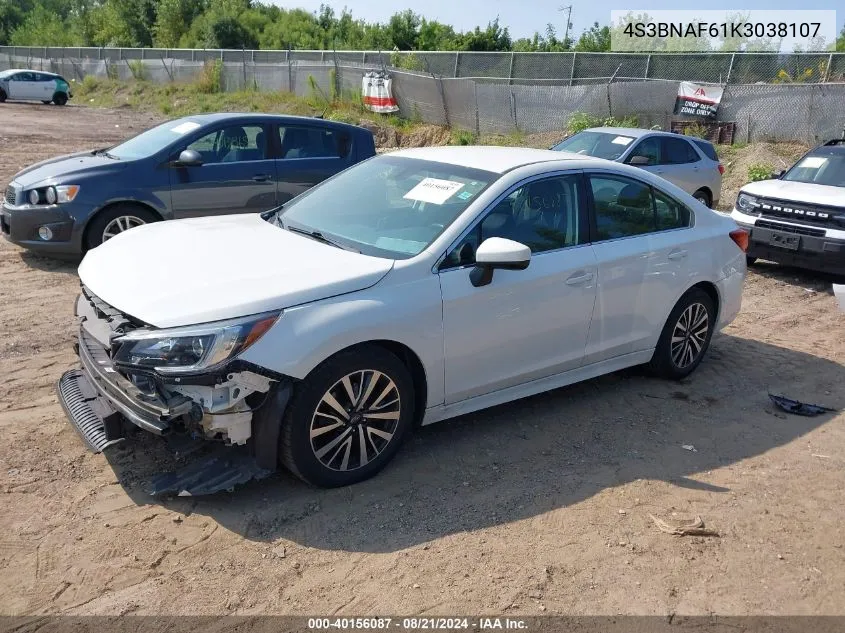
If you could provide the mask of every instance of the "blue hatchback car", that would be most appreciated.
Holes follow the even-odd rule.
[[[166,122],[113,147],[65,156],[38,163],[19,172],[6,189],[0,217],[0,230],[9,241],[41,253],[76,257],[122,231],[153,221],[219,214],[259,212],[278,206],[349,166],[375,155],[374,135],[364,128],[321,119],[278,115],[221,113],[192,116]]]

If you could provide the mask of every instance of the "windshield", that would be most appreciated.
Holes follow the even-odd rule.
[[[568,138],[552,148],[553,150],[577,153],[610,160],[614,160],[620,157],[634,139],[634,137],[595,131],[582,131]]]
[[[845,152],[829,149],[815,152],[803,158],[782,177],[783,180],[841,187],[845,187]]]
[[[346,170],[295,199],[281,210],[281,220],[286,228],[314,233],[369,255],[399,259],[410,258],[420,253],[434,241],[498,175],[490,172],[441,163],[401,157],[379,156]]]
[[[188,119],[179,119],[181,120],[170,121],[148,130],[108,150],[111,156],[122,159],[130,160],[150,157],[181,137],[201,127],[199,123]]]

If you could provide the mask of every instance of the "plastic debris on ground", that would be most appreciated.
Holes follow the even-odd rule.
[[[816,416],[825,413],[836,412],[836,409],[813,404],[809,404],[781,396],[768,393],[769,397],[774,404],[784,411],[797,415],[806,416]]]

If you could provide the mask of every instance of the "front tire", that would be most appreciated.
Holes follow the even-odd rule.
[[[708,348],[715,327],[716,311],[713,299],[700,288],[693,288],[683,295],[670,314],[662,331],[649,366],[656,375],[668,379],[679,380],[689,375],[699,364]]]
[[[118,234],[135,227],[153,222],[159,219],[154,213],[138,205],[128,203],[118,204],[99,213],[91,222],[86,232],[85,244],[87,249],[92,249]]]
[[[284,418],[280,438],[280,462],[291,472],[308,483],[322,487],[338,487],[357,483],[375,475],[394,457],[412,424],[415,402],[413,381],[407,368],[394,354],[378,346],[366,344],[332,356],[316,368],[298,385]]]
[[[68,98],[66,93],[59,92],[54,94],[53,103],[59,106],[63,106],[68,102]]]
[[[746,256],[746,262],[747,266],[751,266],[755,264],[756,263],[758,258],[753,256]]]

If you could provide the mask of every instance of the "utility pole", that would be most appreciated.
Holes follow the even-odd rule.
[[[560,11],[566,11],[567,13],[564,38],[563,41],[564,45],[568,45],[568,34],[570,26],[571,20],[572,5],[558,7]]]

